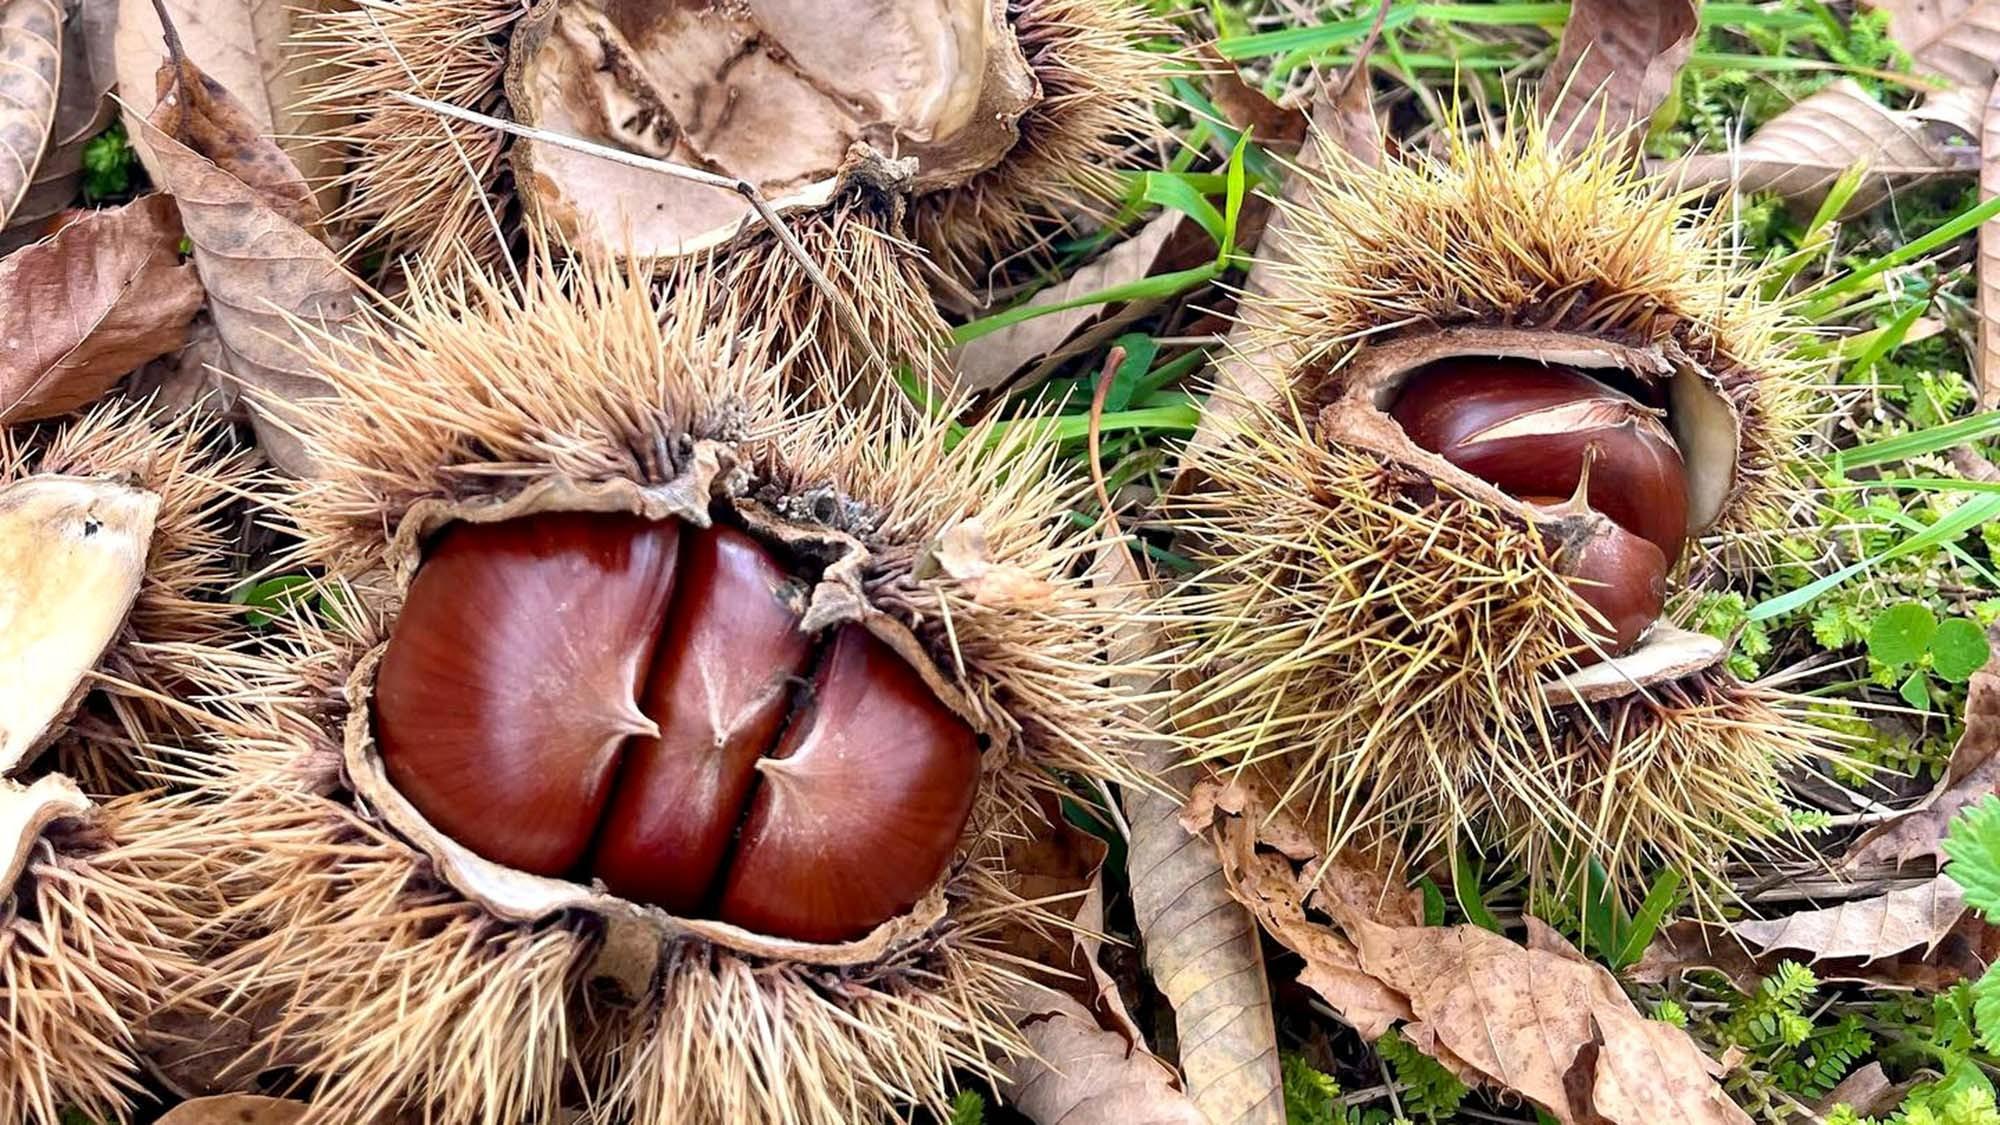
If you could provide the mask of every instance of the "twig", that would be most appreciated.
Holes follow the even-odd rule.
[[[891,370],[887,359],[868,334],[849,300],[833,283],[771,207],[755,185],[746,180],[721,175],[559,133],[498,118],[441,101],[399,91],[391,91],[392,98],[444,115],[497,130],[510,135],[554,145],[631,167],[738,193],[749,203],[752,209],[830,300],[843,327],[884,372]]]
[[[1109,390],[1126,355],[1126,348],[1114,345],[1108,352],[1094,390],[1088,421],[1087,445],[1089,465],[1093,483],[1106,525],[1114,538],[1122,538],[1100,460],[1101,421]]]

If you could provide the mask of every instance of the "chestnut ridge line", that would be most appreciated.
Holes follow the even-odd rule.
[[[572,136],[493,117],[445,102],[402,91],[389,91],[391,98],[444,116],[482,125],[512,136],[539,141],[632,167],[734,192],[744,197],[765,225],[807,273],[812,282],[829,296],[843,328],[884,372],[893,373],[894,369],[861,323],[848,299],[824,272],[773,209],[756,186],[746,180],[719,175],[677,163],[656,159]]]

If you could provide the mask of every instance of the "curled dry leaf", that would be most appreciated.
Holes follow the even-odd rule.
[[[1055,592],[1047,582],[1017,567],[993,563],[983,523],[976,517],[954,523],[941,534],[931,556],[941,571],[953,579],[981,605],[1024,608],[1044,607],[1052,604]]]
[[[856,147],[892,154],[918,191],[954,186],[998,162],[1018,139],[1017,122],[1040,94],[1009,22],[1005,0],[842,0],[838,3],[650,5],[543,0],[513,35],[506,84],[511,109],[523,123],[753,182],[778,210],[826,204],[855,160]],[[651,258],[693,253],[728,240],[752,214],[748,200],[733,190],[678,180],[530,140],[513,150],[523,203],[575,244]],[[777,48],[745,52],[743,44],[767,44]]]
[[[1448,1066],[1525,1095],[1563,1123],[1746,1125],[1751,1119],[1728,1098],[1714,1078],[1718,1069],[1681,1029],[1642,1016],[1606,969],[1590,962],[1546,926],[1528,918],[1530,941],[1526,948],[1476,926],[1416,927],[1383,925],[1336,899],[1328,905],[1355,943],[1363,969],[1407,998],[1417,1021],[1408,1031],[1413,1042],[1431,1046]]]
[[[1867,0],[1868,6],[1888,14],[1890,37],[1912,57],[1920,70],[1944,77],[1959,85],[1983,87],[1991,83],[2000,64],[2000,3],[1995,0]]]
[[[0,261],[0,291],[9,297],[0,307],[0,339],[8,344],[0,353],[0,424],[56,416],[94,401],[141,364],[178,350],[186,340],[188,324],[202,304],[203,290],[192,265],[181,262],[178,248],[183,233],[172,199],[155,194],[114,209],[87,212],[44,241],[23,248]]]
[[[47,146],[26,192],[9,219],[0,220],[7,236],[0,239],[0,253],[32,241],[46,233],[39,228],[76,199],[82,178],[84,146],[108,121],[114,108],[107,95],[111,80],[101,78],[92,68],[87,47],[91,4],[79,4],[63,28],[61,70],[56,108]]]
[[[119,632],[138,593],[160,500],[156,495],[110,481],[39,474],[0,487],[0,777],[14,771],[45,744],[87,691],[88,677]]]
[[[259,124],[241,101],[187,58],[176,35],[168,40],[169,58],[155,73],[156,98],[150,124],[213,162],[217,167],[254,189],[274,212],[300,227],[316,227],[322,217],[318,205],[299,170],[279,144],[260,134]]]
[[[1575,0],[1555,58],[1543,74],[1539,92],[1540,108],[1551,119],[1550,134],[1566,147],[1581,148],[1600,130],[1617,135],[1649,120],[1672,89],[1676,75],[1689,56],[1698,26],[1699,0]]]
[[[1892,1083],[1880,1062],[1871,1062],[1852,1072],[1814,1105],[1815,1111],[1825,1115],[1838,1106],[1847,1105],[1857,1114],[1865,1117],[1888,1116],[1904,1101],[1909,1090],[1916,1084],[1916,1079],[1903,1083]]]
[[[63,58],[63,8],[56,0],[0,0],[0,85],[0,228],[5,226],[26,195],[54,127]]]
[[[180,1105],[161,1118],[158,1125],[291,1125],[304,1119],[309,1107],[303,1102],[245,1094],[231,1094],[197,1099]]]
[[[1773,191],[1804,208],[1815,207],[1842,173],[1858,165],[1866,167],[1865,178],[1842,213],[1847,217],[1873,208],[1896,189],[1944,176],[1969,174],[1977,168],[1977,148],[1960,140],[1978,137],[1983,91],[1960,91],[1934,96],[1911,110],[1889,110],[1850,79],[1842,79],[1812,94],[1769,121],[1738,148],[1729,153],[1693,155],[1663,167],[1667,178],[1693,186],[1731,186],[1743,192]]]
[[[1184,1093],[1173,1068],[1149,1052],[1116,989],[1096,960],[1102,921],[1101,869],[1107,850],[1102,842],[1069,824],[1049,794],[1038,794],[1043,821],[1008,848],[1007,865],[1017,894],[1041,905],[1067,928],[1017,926],[1006,939],[1009,952],[1064,975],[1017,991],[1018,1026],[1031,1051],[1004,1063],[1004,1096],[1037,1125],[1127,1125],[1131,1123],[1210,1125]]]
[[[1822,980],[1936,993],[1964,980],[1977,979],[2000,954],[2000,928],[1989,926],[1969,911],[1932,946],[1867,961],[1859,958],[1819,958],[1812,963],[1815,974]],[[1746,941],[1722,927],[1686,920],[1663,929],[1639,961],[1626,971],[1630,980],[1653,985],[1694,969],[1709,969],[1725,975],[1740,991],[1753,991],[1760,980],[1773,974],[1781,961],[1801,959],[1797,951],[1752,952]]]
[[[1125,302],[1114,309],[1095,304],[1042,315],[975,338],[954,350],[957,385],[966,390],[982,394],[1011,386],[1024,368],[1056,352],[1088,326],[1108,323],[1119,326],[1130,323],[1155,305],[1151,302]],[[1107,288],[1136,281],[1152,273],[1184,229],[1206,243],[1206,235],[1177,211],[1169,211],[1149,221],[1133,236],[1118,243],[1062,281],[1035,294],[1024,306],[1035,309],[1062,304]]]
[[[1280,104],[1243,77],[1242,72],[1211,43],[1204,43],[1198,50],[1206,69],[1216,79],[1209,85],[1209,92],[1216,106],[1234,128],[1251,130],[1258,143],[1270,150],[1287,154],[1296,153],[1308,135],[1308,117],[1301,109]]]
[[[1760,952],[1793,951],[1810,960],[1854,958],[1866,962],[1914,951],[1929,952],[1955,928],[1966,911],[1963,893],[1951,880],[1940,878],[1878,896],[1852,900],[1822,909],[1801,911],[1776,919],[1738,921],[1729,928]]]
[[[1861,835],[1843,858],[1840,866],[1847,871],[1902,865],[1916,861],[1943,860],[1942,843],[1951,820],[1968,806],[2000,789],[2000,662],[1974,673],[1968,685],[1961,737],[1937,787],[1921,803]]]
[[[1119,1035],[1103,1030],[1085,1007],[1065,995],[1050,998],[1042,1010],[1024,1020],[1021,1031],[1036,1059],[1022,1059],[1008,1065],[1005,1096],[1015,1109],[1040,1125],[1210,1125],[1209,1121],[1177,1087],[1173,1070],[1147,1051],[1131,1048]]]
[[[59,774],[48,774],[26,787],[0,776],[0,903],[5,903],[31,858],[34,847],[44,829],[55,820],[83,816],[91,809],[91,803],[70,779]]]
[[[314,13],[351,5],[351,0],[164,0],[191,62],[236,97],[257,135],[280,143],[301,175],[318,192],[320,210],[330,210],[338,196],[332,182],[339,169],[340,151],[331,138],[339,132],[340,120],[319,113],[302,98],[314,79],[314,60],[299,51],[292,39]],[[158,94],[154,76],[161,63],[163,30],[152,0],[115,0],[118,11],[112,58],[130,135],[139,136],[138,123],[151,117]],[[138,153],[156,182],[161,172],[156,156],[141,144]]]
[[[1181,799],[1136,786],[1121,796],[1129,827],[1128,872],[1137,926],[1150,976],[1174,1009],[1180,1044],[1180,1062],[1190,1097],[1211,1125],[1284,1125],[1285,1115],[1275,1021],[1257,922],[1232,894],[1218,852],[1208,839],[1181,824]],[[1140,667],[1163,643],[1151,623],[1135,610],[1113,640],[1113,657],[1122,665]],[[1137,571],[1129,552],[1117,549],[1100,556],[1099,572],[1107,589],[1136,589]],[[1168,784],[1185,784],[1187,771],[1173,771],[1176,758],[1171,748],[1156,746],[1142,750],[1144,765]],[[1154,730],[1165,718],[1157,701],[1146,715]],[[1159,685],[1145,681],[1131,685],[1143,698]]]
[[[359,287],[324,243],[275,208],[265,194],[219,166],[215,160],[145,120],[137,134],[154,155],[159,181],[177,199],[198,272],[208,293],[227,373],[246,391],[260,445],[274,466],[293,475],[310,476],[313,469],[296,436],[282,423],[283,410],[323,394],[325,383],[311,374],[295,346],[294,319],[336,332],[356,315]],[[162,106],[170,125],[176,115],[172,106]]]

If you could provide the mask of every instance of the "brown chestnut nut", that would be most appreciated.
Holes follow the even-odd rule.
[[[1571,532],[1558,557],[1558,566],[1580,598],[1603,618],[1603,622],[1589,621],[1593,638],[1606,655],[1617,656],[1632,649],[1665,608],[1667,561],[1657,546],[1629,532],[1602,515],[1584,510],[1577,502],[1544,497],[1526,497],[1526,501],[1562,514],[1583,514],[1585,518],[1572,523]],[[1596,652],[1586,652],[1578,658],[1585,664],[1596,662]]]
[[[743,532],[725,528],[688,537],[680,565],[679,594],[645,690],[643,709],[660,723],[661,737],[634,740],[592,862],[592,871],[614,894],[690,913],[704,904],[735,834],[761,757],[775,743],[790,708],[793,681],[805,673],[812,654],[812,639],[799,631],[804,592],[771,555]]]
[[[627,739],[656,729],[637,701],[670,600],[679,538],[677,525],[624,516],[558,512],[489,524],[458,524],[440,536],[414,577],[377,674],[374,703],[376,734],[390,781],[437,829],[488,859],[537,875],[562,876],[584,856],[604,808]]]
[[[814,941],[838,941],[860,937],[882,920],[908,910],[947,868],[969,816],[981,761],[974,731],[940,702],[912,667],[859,625],[841,627],[815,674],[810,705],[793,719],[774,754],[758,764],[764,782],[753,798],[737,852],[725,879],[717,915],[747,929]]]
[[[484,857],[533,874],[602,881],[611,892],[684,915],[714,917],[774,936],[816,942],[854,939],[913,906],[948,869],[976,795],[981,759],[977,735],[894,649],[859,625],[844,625],[825,642],[800,631],[806,590],[754,536],[731,528],[695,529],[619,515],[564,513],[453,528],[438,538],[413,579],[376,676],[373,718],[389,779],[434,827]]]
[[[1408,378],[1390,412],[1417,445],[1516,496],[1568,496],[1578,488],[1586,458],[1592,458],[1587,502],[1619,525],[1657,546],[1669,567],[1678,560],[1689,530],[1686,470],[1678,447],[1656,412],[1576,369],[1515,358],[1460,357],[1436,362]]]

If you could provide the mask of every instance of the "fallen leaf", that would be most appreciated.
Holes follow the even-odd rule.
[[[26,195],[49,140],[55,120],[63,61],[63,9],[55,0],[0,0],[0,56],[7,64],[0,72],[0,228],[5,226]]]
[[[259,125],[245,105],[190,60],[174,28],[165,35],[169,59],[155,73],[156,100],[150,119],[152,125],[213,162],[218,168],[255,189],[276,214],[301,227],[317,227],[322,214],[299,169],[282,148],[259,132]]]
[[[181,261],[178,248],[183,233],[171,198],[153,194],[116,209],[87,212],[45,241],[22,248],[0,262],[0,291],[9,295],[0,310],[0,423],[58,416],[97,399],[140,365],[182,347],[189,323],[202,303],[203,291],[192,266]]]
[[[1957,84],[1984,88],[1992,82],[2000,62],[2000,3],[1995,0],[1868,0],[1869,7],[1888,13],[1890,37],[1919,64],[1919,69],[1951,79]]]
[[[1901,866],[1915,860],[1942,860],[1942,841],[1951,820],[1966,807],[2000,789],[2000,661],[1974,674],[1968,684],[1962,734],[1938,786],[1920,804],[1861,835],[1840,862],[1842,869],[1850,872],[1870,867]]]
[[[303,1102],[246,1094],[230,1094],[196,1099],[183,1103],[160,1118],[158,1125],[290,1125],[303,1119],[310,1108]]]
[[[1928,952],[1956,926],[1966,910],[1963,892],[1948,879],[1938,878],[1910,888],[1768,920],[1743,920],[1729,928],[1762,952],[1795,951],[1807,961],[1854,958],[1866,962],[1916,950]]]
[[[0,241],[0,253],[41,237],[35,229],[75,201],[82,180],[83,150],[88,141],[107,124],[113,111],[108,81],[100,81],[91,65],[87,48],[89,7],[80,4],[65,24],[62,35],[62,59],[57,101],[47,147],[24,195],[10,217],[0,223],[9,238]]]
[[[1529,918],[1531,948],[1525,948],[1477,926],[1421,927],[1383,925],[1337,902],[1331,909],[1358,949],[1363,969],[1407,998],[1417,1021],[1411,1038],[1433,1040],[1455,1063],[1495,1084],[1522,1094],[1565,1123],[1742,1125],[1752,1120],[1728,1098],[1715,1080],[1716,1067],[1681,1029],[1642,1016],[1605,969],[1586,960],[1551,930]]]
[[[1177,1086],[1173,1070],[1147,1051],[1133,1051],[1121,1035],[1101,1028],[1088,1010],[1067,996],[1054,995],[1045,1001],[1043,1009],[1024,1021],[1021,1031],[1032,1051],[1045,1064],[1029,1059],[1012,1061],[1000,1067],[1008,1081],[1002,1094],[1015,1110],[1040,1125],[1212,1125]]]
[[[1083,329],[1104,318],[1125,324],[1153,306],[1148,302],[1128,302],[1111,311],[1107,306],[1095,304],[1037,316],[976,338],[953,350],[958,386],[974,393],[995,391],[1013,383],[1015,374],[1044,356],[1052,354]],[[1186,220],[1181,212],[1170,210],[1151,220],[1133,236],[1118,243],[1062,281],[1040,291],[1023,304],[1030,309],[1064,303],[1109,287],[1133,282],[1151,274]]]
[[[1963,981],[1978,979],[2000,955],[2000,928],[1990,926],[1968,911],[1933,946],[1870,960],[1821,958],[1813,962],[1813,971],[1823,981],[1902,989],[1931,995]],[[1757,954],[1724,927],[1686,920],[1662,929],[1641,959],[1625,972],[1633,982],[1657,984],[1694,969],[1709,969],[1725,975],[1742,992],[1754,991],[1758,982],[1776,972],[1780,961],[1802,959],[1795,953],[1781,949]]]
[[[277,212],[259,191],[218,167],[213,161],[145,121],[139,123],[139,135],[155,155],[159,183],[177,199],[198,272],[209,295],[211,312],[221,341],[226,372],[240,384],[250,402],[254,428],[266,456],[277,468],[297,476],[310,476],[314,470],[298,438],[280,420],[284,409],[327,393],[324,381],[311,373],[295,346],[293,318],[334,333],[356,316],[360,289],[331,250],[306,230]]]
[[[1204,43],[1198,48],[1205,70],[1215,79],[1207,86],[1211,98],[1228,122],[1238,130],[1248,129],[1259,144],[1271,150],[1289,154],[1297,151],[1305,139],[1308,123],[1307,115],[1299,109],[1284,106],[1270,98],[1259,88],[1248,81],[1234,63],[1224,57],[1213,43]]]
[[[87,692],[90,675],[122,627],[139,590],[160,501],[157,495],[108,480],[37,474],[0,486],[0,777],[15,771],[40,750]]]
[[[980,605],[1028,608],[1050,605],[1055,590],[1045,581],[1016,566],[993,563],[982,522],[975,517],[954,523],[940,535],[931,556],[941,571],[950,577]]]
[[[1838,178],[1855,165],[1866,166],[1866,175],[1841,215],[1850,216],[1873,208],[1894,190],[1945,176],[1972,174],[1979,165],[1975,146],[1953,143],[1953,137],[1977,138],[1983,92],[1961,91],[1935,96],[1911,110],[1889,110],[1850,79],[1842,79],[1803,99],[1769,121],[1733,152],[1693,155],[1662,166],[1667,179],[1692,185],[1731,186],[1742,192],[1772,191],[1801,207],[1815,207]]]
[[[1977,268],[1979,325],[1977,365],[1980,406],[1990,409],[2000,405],[2000,220],[1990,220],[1980,226],[1977,238],[1978,255]],[[1983,201],[2000,195],[2000,81],[1996,81],[1990,90],[1984,109],[1980,138],[1980,193]],[[2000,9],[1996,9],[1996,18],[2000,18]]]
[[[1150,789],[1127,787],[1121,801],[1130,829],[1127,870],[1136,922],[1149,974],[1173,1009],[1179,1033],[1180,1064],[1189,1096],[1210,1125],[1285,1125],[1285,1114],[1275,1020],[1257,920],[1236,896],[1218,850],[1205,834],[1191,831],[1181,823],[1182,799]],[[1112,660],[1123,666],[1142,667],[1164,642],[1141,612],[1127,617],[1112,642]],[[1123,591],[1139,590],[1138,573],[1128,551],[1109,550],[1099,559],[1100,588]],[[1156,773],[1165,785],[1184,785],[1192,771],[1180,769],[1171,747],[1138,747],[1143,767]],[[1149,676],[1129,684],[1141,697],[1159,698]],[[1165,720],[1156,702],[1145,718],[1154,730]]]
[[[352,0],[164,0],[193,64],[237,97],[257,133],[282,146],[306,182],[315,186],[321,211],[330,211],[338,200],[335,179],[342,157],[336,140],[342,121],[318,112],[305,96],[316,81],[316,59],[302,53],[293,41],[316,13],[352,6]],[[158,95],[154,77],[162,58],[163,30],[152,0],[118,0],[112,56],[130,135],[139,137],[138,123],[151,118]],[[161,171],[157,156],[141,144],[136,147],[149,173],[158,181]]]
[[[1673,88],[1676,75],[1689,56],[1698,24],[1699,0],[1577,0],[1571,6],[1556,56],[1541,78],[1538,101],[1558,145],[1575,150],[1586,146],[1600,129],[1615,136],[1649,120]]]

